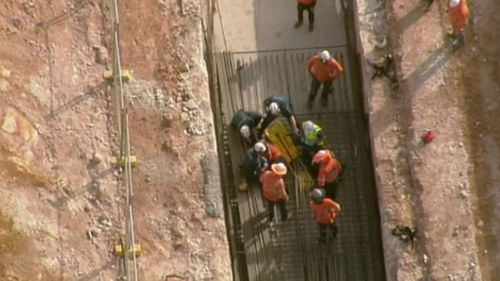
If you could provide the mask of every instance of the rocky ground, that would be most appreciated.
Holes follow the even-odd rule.
[[[498,108],[498,44],[492,44],[497,35],[499,3],[492,0],[472,1],[473,19],[465,48],[453,53],[445,35],[449,25],[444,0],[436,1],[428,12],[419,2],[406,0],[358,0],[361,52],[369,61],[389,52],[395,55],[400,87],[393,91],[386,79],[365,83],[379,193],[388,280],[494,280],[499,276],[497,230],[497,157],[500,128],[495,124]],[[119,150],[114,101],[110,85],[101,77],[111,62],[110,10],[107,1],[21,1],[5,0],[0,5],[0,177],[0,280],[116,280],[121,268],[112,251],[123,231],[124,190],[120,183],[121,174],[112,168],[111,157]],[[203,59],[199,1],[147,0],[120,1],[122,53],[123,67],[134,70],[133,79],[127,83],[133,152],[141,162],[134,171],[136,230],[144,252],[140,260],[140,275],[145,280],[231,280],[230,263],[218,184],[218,165],[208,93],[207,76]],[[403,242],[390,234],[396,224],[415,226],[419,232],[414,246]],[[419,137],[428,128],[438,135],[432,143],[424,146]],[[364,62],[363,69],[368,82],[372,69]],[[388,46],[378,47],[386,37]]]
[[[0,185],[0,280],[116,280],[120,273],[121,265],[112,253],[123,230],[124,189],[120,183],[121,174],[112,167],[111,158],[119,151],[114,98],[110,86],[103,78],[104,71],[110,67],[112,57],[109,1],[83,1],[3,1],[0,5],[0,156],[0,173],[3,179]],[[144,249],[140,262],[140,277],[145,280],[229,280],[231,275],[229,255],[218,183],[218,163],[215,147],[206,73],[203,57],[200,2],[194,1],[138,1],[120,2],[122,63],[125,68],[133,70],[133,80],[125,84],[129,107],[132,153],[139,158],[140,164],[134,171],[136,238]]]
[[[365,57],[369,60],[391,52],[395,57],[400,86],[397,90],[390,90],[388,81],[376,80],[367,87],[369,111],[374,151],[374,160],[378,183],[388,280],[494,280],[499,274],[494,266],[498,253],[494,237],[496,227],[494,210],[498,202],[491,202],[497,193],[494,189],[496,160],[487,155],[496,152],[498,140],[490,113],[496,110],[496,96],[493,89],[497,88],[497,83],[493,82],[495,63],[488,60],[500,51],[497,47],[485,43],[495,35],[488,28],[498,8],[492,1],[472,2],[473,19],[469,28],[467,46],[454,53],[446,34],[450,27],[446,12],[446,1],[438,1],[427,11],[423,2],[395,0],[385,4],[377,1],[358,1],[362,14],[360,26]],[[418,228],[418,237],[414,245],[402,242],[391,234],[391,230],[397,223]],[[419,137],[427,130],[433,130],[437,137],[432,143],[425,145]],[[389,39],[387,46],[381,49],[376,48],[385,36]],[[365,65],[366,74],[373,74],[369,66]]]

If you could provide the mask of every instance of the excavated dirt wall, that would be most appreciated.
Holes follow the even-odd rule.
[[[466,54],[466,48],[453,52],[450,40],[446,35],[449,24],[445,10],[445,1],[438,1],[427,11],[424,2],[401,0],[385,1],[370,1],[358,0],[357,4],[359,17],[357,26],[360,38],[360,52],[362,59],[367,111],[372,141],[373,157],[378,189],[387,280],[482,280],[477,245],[475,239],[477,231],[472,210],[474,196],[469,183],[471,166],[467,164],[470,152],[466,146],[466,115],[464,82],[461,78],[463,65],[461,61]],[[388,54],[394,55],[399,87],[391,90],[389,79],[383,78],[371,79],[374,69],[369,64]],[[391,233],[396,225],[415,227],[417,231],[417,239],[412,243],[403,242]],[[438,136],[432,143],[424,144],[420,137],[426,130],[431,130]]]

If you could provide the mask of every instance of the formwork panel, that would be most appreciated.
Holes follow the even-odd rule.
[[[338,184],[337,198],[343,209],[338,219],[339,232],[336,238],[323,245],[315,243],[319,232],[309,207],[309,186],[301,186],[295,176],[304,166],[292,162],[286,181],[290,197],[287,208],[294,214],[291,219],[276,226],[276,231],[270,231],[266,219],[268,210],[258,187],[251,187],[245,192],[238,192],[235,199],[238,203],[239,213],[248,271],[248,275],[239,280],[295,280],[299,281],[342,280],[384,280],[383,271],[383,258],[381,250],[379,229],[373,226],[378,224],[378,211],[372,202],[376,200],[370,166],[363,139],[364,133],[360,131],[362,119],[362,111],[356,104],[351,85],[350,68],[345,47],[326,48],[344,66],[344,75],[333,83],[333,94],[329,95],[328,104],[322,106],[319,91],[313,110],[309,111],[305,108],[311,80],[306,68],[309,58],[325,48],[236,53],[223,53],[216,56],[223,112],[228,121],[239,108],[262,112],[264,98],[274,95],[288,95],[292,100],[298,121],[312,120],[323,127],[328,144],[346,167],[342,179]],[[233,187],[239,184],[242,176],[238,167],[245,149],[237,132],[231,131],[229,135],[231,161],[234,175]]]

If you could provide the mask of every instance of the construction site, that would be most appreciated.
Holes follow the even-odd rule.
[[[109,280],[182,281],[224,280],[251,281],[425,281],[500,281],[500,264],[498,184],[500,129],[496,124],[496,113],[500,111],[499,63],[500,45],[494,43],[500,23],[500,2],[493,0],[467,1],[471,17],[465,29],[465,44],[458,49],[448,34],[452,27],[447,11],[450,0],[421,1],[399,0],[317,0],[314,27],[297,26],[297,1],[231,0],[6,0],[0,3],[0,236],[0,281]],[[239,109],[264,113],[264,101],[274,95],[290,98],[298,125],[309,120],[321,126],[327,145],[341,162],[344,169],[335,200],[343,207],[337,218],[338,235],[318,244],[318,226],[310,206],[310,192],[317,184],[300,157],[300,149],[287,140],[294,130],[283,117],[278,120],[282,134],[272,135],[286,157],[288,173],[283,179],[287,189],[289,218],[271,225],[267,218],[269,210],[258,184],[246,184],[240,165],[248,148],[230,122]],[[307,104],[312,79],[307,67],[310,58],[326,50],[343,68],[343,75],[333,81],[330,97]]]

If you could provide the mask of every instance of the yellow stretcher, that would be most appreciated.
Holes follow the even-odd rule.
[[[301,153],[299,149],[295,144],[292,138],[291,133],[291,129],[286,126],[282,120],[287,120],[282,118],[280,118],[273,121],[268,127],[265,132],[267,139],[278,147],[283,154],[287,161],[289,163],[299,158]],[[302,162],[299,162],[299,168],[296,175],[297,178],[301,187],[310,188],[314,187],[314,180],[311,176]]]
[[[272,143],[278,147],[283,154],[283,155],[289,163],[297,159],[300,155],[300,150],[296,147],[294,142],[291,136],[291,131],[287,129],[287,128],[283,123],[281,118],[275,120],[266,128],[265,133],[267,139]]]

